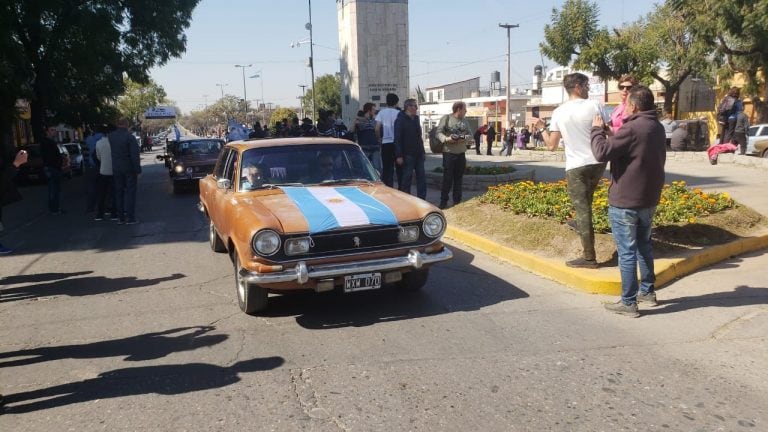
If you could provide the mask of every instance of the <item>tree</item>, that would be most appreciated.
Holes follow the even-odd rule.
[[[185,51],[186,39],[183,32],[190,24],[192,11],[200,0],[169,0],[158,2],[151,0],[93,0],[86,2],[64,2],[57,0],[40,0],[32,2],[20,0],[7,0],[0,8],[0,15],[7,21],[4,52],[19,53],[7,77],[22,84],[11,88],[11,98],[26,97],[31,101],[33,130],[38,138],[42,135],[44,123],[49,120],[86,120],[90,117],[100,115],[123,90],[123,75],[138,83],[147,83],[150,68],[166,63],[170,58],[179,56]],[[0,111],[11,109],[3,99]]]
[[[692,23],[692,30],[708,42],[715,53],[710,58],[721,67],[719,71],[721,78],[729,78],[735,73],[742,73],[747,81],[742,93],[751,97],[759,122],[768,122],[768,108],[765,103],[768,98],[768,81],[766,75],[768,68],[768,7],[768,0],[671,0],[672,8]]]
[[[560,64],[566,66],[572,64],[575,69],[595,70],[595,75],[604,80],[618,79],[625,74],[636,75],[643,83],[656,79],[665,89],[664,109],[672,112],[680,86],[692,72],[707,70],[707,44],[691,30],[692,23],[668,5],[657,6],[651,14],[635,22],[613,30],[599,29],[597,18],[599,10],[596,4],[583,0],[567,0],[560,11],[553,9],[552,24],[545,26],[545,41],[540,45],[543,53]]]
[[[289,108],[280,107],[280,108],[275,109],[272,113],[268,123],[270,128],[272,128],[279,122],[286,119],[290,122],[292,118],[298,118],[298,114],[293,110]]]
[[[331,110],[338,115],[341,113],[341,75],[338,73],[332,75],[328,74],[318,77],[315,81],[315,88],[308,89],[302,99],[302,106],[306,112],[312,112],[312,95],[316,88],[315,104],[316,102],[315,112],[322,110]]]
[[[137,123],[140,123],[142,114],[149,108],[161,104],[167,103],[165,90],[151,79],[148,80],[147,84],[141,84],[126,78],[124,85],[125,91],[118,99],[117,106],[121,115],[133,120]]]

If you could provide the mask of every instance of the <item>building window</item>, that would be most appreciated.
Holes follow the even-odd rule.
[[[381,100],[381,96],[379,95],[375,95],[370,98],[374,101],[378,101]]]

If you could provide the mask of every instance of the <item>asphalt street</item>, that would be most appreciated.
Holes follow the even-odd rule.
[[[601,302],[614,299],[575,291],[458,244],[450,244],[456,258],[434,267],[424,291],[407,295],[389,288],[351,295],[302,293],[271,298],[269,312],[256,318],[241,313],[237,306],[232,265],[225,254],[212,254],[207,243],[207,221],[195,208],[196,192],[174,196],[164,167],[153,160],[157,151],[142,156],[145,171],[139,180],[138,225],[120,226],[108,221],[97,222],[84,212],[83,177],[64,182],[64,216],[52,216],[45,211],[45,185],[23,187],[24,201],[4,209],[5,232],[0,241],[18,252],[0,258],[0,390],[7,400],[0,431],[548,431],[701,431],[768,430],[768,294],[765,251],[733,258],[672,283],[658,292],[661,303],[636,320],[604,312]],[[766,172],[754,168],[668,163],[668,181],[679,177],[708,189],[725,190],[744,202],[754,192],[754,207],[768,215],[764,191]],[[562,163],[515,161],[515,165],[536,166],[538,179],[562,177]],[[469,155],[477,163],[496,163],[499,157]],[[439,192],[430,189],[428,198],[434,202]]]

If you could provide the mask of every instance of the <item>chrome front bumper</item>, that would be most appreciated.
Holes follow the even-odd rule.
[[[401,257],[375,259],[369,260],[348,262],[337,264],[324,264],[309,266],[303,261],[298,262],[294,268],[274,273],[257,273],[242,269],[240,273],[241,277],[249,283],[258,284],[267,284],[285,282],[296,282],[301,285],[313,280],[327,279],[347,275],[401,269],[418,269],[424,266],[451,259],[454,254],[445,246],[442,251],[433,254],[423,253],[416,250],[410,250],[407,256]]]

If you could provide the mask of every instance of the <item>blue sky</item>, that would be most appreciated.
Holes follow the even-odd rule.
[[[280,106],[297,106],[302,84],[309,84],[311,80],[306,62],[309,55],[308,43],[292,48],[290,44],[307,38],[308,0],[202,0],[194,11],[192,22],[187,31],[187,51],[183,56],[151,71],[152,76],[185,113],[197,109],[220,98],[223,83],[224,93],[243,97],[242,70],[233,65],[254,64],[246,73],[246,91],[248,100],[264,99]],[[550,21],[552,7],[560,7],[562,0],[521,1],[517,0],[409,0],[410,60],[410,86],[424,88],[480,76],[481,87],[488,86],[491,72],[500,70],[502,82],[506,82],[506,31],[498,27],[499,23],[519,24],[520,28],[512,30],[512,54],[511,79],[512,87],[529,88],[534,66],[542,62],[537,46],[543,39],[543,26]],[[338,72],[339,60],[336,0],[313,0],[312,5],[313,34],[315,45],[315,76]],[[651,11],[653,2],[639,0],[596,0],[600,10],[600,24],[610,27],[633,21]],[[544,64],[550,68],[557,65],[544,57]],[[263,79],[248,77],[260,71]]]

